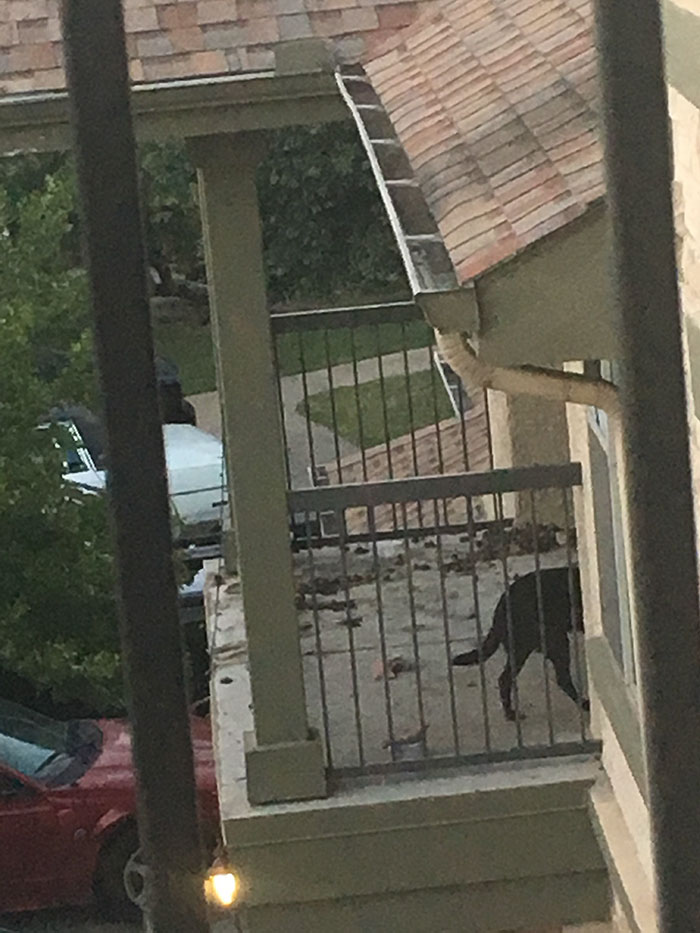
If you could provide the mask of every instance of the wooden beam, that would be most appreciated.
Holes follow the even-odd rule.
[[[340,98],[333,76],[325,73],[278,75],[271,73],[240,75],[139,85],[133,88],[132,109],[136,136],[139,141],[196,137],[220,133],[329,122],[348,118],[348,113]],[[71,148],[67,93],[62,91],[34,95],[8,96],[0,99],[0,155],[23,151],[56,151]]]

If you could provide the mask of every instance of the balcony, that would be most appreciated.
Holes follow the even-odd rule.
[[[243,911],[251,930],[390,929],[398,897],[410,899],[418,930],[463,929],[457,904],[492,931],[607,918],[607,879],[585,806],[600,747],[589,730],[583,636],[570,637],[570,668],[580,701],[575,702],[559,688],[553,667],[536,651],[527,659],[513,690],[514,721],[504,717],[499,680],[508,651],[465,668],[452,665],[451,658],[482,644],[507,583],[534,573],[539,593],[548,568],[560,567],[573,606],[576,543],[571,496],[581,477],[577,464],[494,465],[494,451],[508,447],[498,435],[514,423],[492,418],[489,393],[449,384],[419,311],[411,304],[273,315],[269,324],[287,518],[278,543],[290,569],[285,634],[295,651],[280,658],[265,593],[274,585],[275,569],[269,562],[253,593],[246,586],[247,540],[238,541],[239,568],[225,567],[223,560],[208,564],[206,603],[212,667],[212,702],[224,831],[230,857],[241,878]],[[303,741],[260,741],[290,718],[289,698],[302,697]],[[539,644],[547,643],[541,593],[536,605]],[[510,631],[518,613],[506,600]]]

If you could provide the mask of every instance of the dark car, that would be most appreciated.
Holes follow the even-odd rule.
[[[184,398],[181,384],[177,367],[172,361],[162,357],[156,357],[155,361],[161,419],[164,424],[173,423],[184,423],[196,426],[196,413],[193,405]]]

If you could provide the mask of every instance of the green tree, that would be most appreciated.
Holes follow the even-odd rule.
[[[62,479],[61,458],[54,430],[37,427],[53,404],[78,392],[83,399],[93,392],[85,276],[75,264],[72,178],[63,167],[57,174],[46,176],[44,186],[27,195],[0,194],[0,667],[27,678],[39,688],[49,689],[57,701],[81,701],[88,710],[105,711],[121,707],[121,687],[111,551],[104,498],[82,493]]]
[[[286,128],[269,134],[269,149],[259,171],[259,184],[268,292],[272,301],[328,299],[338,294],[376,293],[387,289],[404,290],[404,280],[399,258],[370,169],[353,124],[343,122],[309,127]]]
[[[183,145],[175,142],[143,145],[139,153],[140,181],[144,212],[146,243],[149,262],[161,279],[161,291],[171,295],[176,289],[175,276],[204,283],[205,277],[202,238],[195,171],[188,159]]]
[[[61,460],[50,431],[36,429],[52,405],[62,401],[96,403],[87,286],[81,263],[74,176],[70,160],[62,154],[36,155],[0,160],[0,669],[11,670],[50,690],[57,700],[81,699],[87,706],[104,712],[121,706],[121,686],[111,550],[103,496],[80,494],[61,478]],[[393,287],[401,281],[400,267],[369,169],[352,126],[339,125],[281,130],[269,134],[269,148],[259,176],[268,289],[272,301],[306,301]],[[178,288],[178,279],[205,280],[195,173],[181,144],[145,145],[139,155],[149,260],[166,292]]]
[[[336,295],[403,290],[403,275],[398,255],[372,175],[354,128],[349,122],[308,127],[285,128],[267,134],[268,149],[258,174],[264,245],[264,258],[270,302],[329,300]],[[140,152],[141,183],[146,215],[146,234],[150,264],[157,270],[165,291],[172,292],[176,275],[204,282],[204,266],[195,172],[181,143],[145,145]]]

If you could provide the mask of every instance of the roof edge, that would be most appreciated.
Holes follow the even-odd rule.
[[[332,73],[319,71],[281,75],[270,71],[132,85],[131,101],[136,133],[140,139],[181,138],[247,130],[274,128],[295,123],[329,122],[348,118]],[[69,149],[72,144],[68,95],[66,91],[0,97],[0,154],[8,155],[24,151],[48,151]]]

